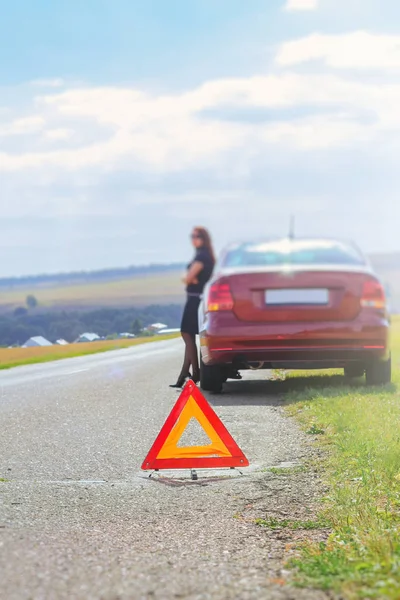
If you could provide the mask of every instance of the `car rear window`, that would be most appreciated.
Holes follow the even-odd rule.
[[[223,262],[223,267],[257,266],[304,265],[308,266],[319,265],[365,265],[366,261],[359,251],[355,247],[341,243],[331,242],[283,241],[254,244],[244,244],[228,251]]]

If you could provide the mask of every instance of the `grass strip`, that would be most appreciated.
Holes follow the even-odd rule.
[[[298,530],[318,530],[328,528],[332,525],[329,522],[320,520],[316,521],[308,520],[303,521],[287,519],[278,519],[271,517],[266,519],[256,519],[256,524],[262,527],[274,530],[281,529],[290,529],[291,531]]]
[[[330,490],[323,502],[320,519],[331,524],[332,530],[326,543],[311,543],[300,548],[298,556],[290,564],[296,567],[296,585],[311,586],[337,591],[346,599],[379,599],[398,600],[400,595],[400,371],[398,367],[400,360],[400,321],[396,319],[393,325],[393,343],[394,375],[392,385],[368,389],[362,381],[349,385],[337,383],[337,377],[318,376],[310,377],[308,389],[290,392],[288,411],[299,419],[306,432],[315,435],[315,443],[326,449],[320,466]],[[325,387],[321,387],[321,381],[325,381]]]

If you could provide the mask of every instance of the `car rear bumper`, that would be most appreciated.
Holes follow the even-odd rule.
[[[363,311],[357,319],[351,322],[299,323],[243,324],[234,315],[226,313],[208,315],[200,332],[201,354],[205,364],[236,364],[242,367],[265,362],[265,368],[329,368],[345,366],[349,363],[357,362],[365,364],[376,359],[385,360],[389,355],[389,321],[385,316]]]

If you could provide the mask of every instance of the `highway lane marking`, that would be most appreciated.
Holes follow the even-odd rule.
[[[143,346],[137,346],[120,350],[111,350],[100,355],[97,354],[66,358],[61,361],[52,361],[47,363],[16,366],[9,370],[0,372],[0,385],[13,385],[23,383],[21,379],[26,378],[29,384],[33,380],[55,377],[59,375],[72,374],[72,372],[64,373],[62,372],[66,365],[59,364],[69,361],[72,368],[72,362],[85,361],[87,366],[81,371],[121,363],[130,362],[134,359],[139,361],[157,356],[161,354],[171,354],[177,351],[179,339],[165,342],[157,342],[157,344],[149,344],[145,350]]]
[[[63,359],[63,361],[58,361],[42,364],[27,365],[16,367],[6,372],[0,372],[0,388],[11,387],[23,385],[31,385],[33,382],[70,375],[87,370],[102,369],[106,367],[113,367],[129,363],[135,366],[139,366],[139,362],[157,356],[174,354],[177,350],[177,345],[168,341],[168,346],[160,342],[164,346],[153,350],[139,351],[139,347],[135,348],[136,352],[132,352],[128,355],[117,355],[112,351],[102,354],[102,359],[97,355],[90,355],[83,357],[75,357]],[[66,365],[60,365],[60,362],[69,361],[77,361],[85,359],[87,367],[78,370],[64,372]]]
[[[78,373],[85,372],[90,370],[89,366],[88,368],[80,369],[72,371],[65,373],[60,373],[60,376],[65,375],[72,375]]]

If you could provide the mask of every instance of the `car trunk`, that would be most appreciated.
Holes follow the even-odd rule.
[[[250,322],[279,322],[350,321],[356,318],[361,309],[360,302],[364,281],[372,276],[364,272],[324,270],[314,271],[298,271],[283,272],[246,272],[231,274],[227,276],[234,301],[234,312],[239,320]]]

